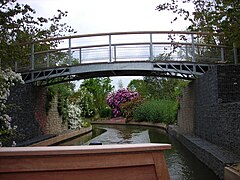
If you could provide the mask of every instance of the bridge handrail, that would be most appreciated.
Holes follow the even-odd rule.
[[[214,35],[219,36],[222,34],[206,32],[188,31],[131,31],[129,32],[119,32],[101,33],[85,34],[79,35],[75,35],[59,37],[48,38],[40,40],[30,41],[32,42],[26,42],[22,44],[29,44],[41,42],[46,42],[58,40],[62,40],[72,38],[70,39],[78,38],[91,37],[100,36],[117,35],[125,35],[142,34],[186,34],[205,35]]]
[[[153,45],[192,45],[191,43],[173,42],[152,42]],[[114,46],[120,46],[137,45],[148,45],[151,43],[147,42],[140,42],[138,43],[113,43],[110,45]],[[49,53],[53,52],[69,50],[69,48],[57,48],[53,49],[50,49],[50,50],[34,52],[35,55],[40,54]],[[95,44],[97,45],[81,46],[77,46],[71,47],[71,49],[88,48],[101,47],[105,47],[109,46],[109,44]],[[225,45],[207,44],[196,43],[193,45],[198,46],[215,47],[221,48],[225,48],[229,47]]]

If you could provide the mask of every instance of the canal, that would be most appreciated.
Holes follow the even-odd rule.
[[[91,142],[100,142],[103,144],[116,144],[133,143],[168,143],[172,144],[172,149],[165,151],[165,157],[168,167],[171,180],[217,180],[218,178],[214,173],[201,162],[188,150],[176,140],[167,134],[165,131],[158,128],[150,127],[135,126],[123,125],[93,125],[93,132],[77,138],[69,140],[57,145],[63,145],[61,146],[70,145],[87,145]]]

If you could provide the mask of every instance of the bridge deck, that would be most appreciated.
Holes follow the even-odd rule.
[[[58,67],[52,68],[48,68],[26,72],[22,72],[23,80],[27,83],[37,82],[41,82],[40,85],[52,84],[65,81],[85,79],[88,78],[110,76],[153,76],[172,77],[184,79],[193,79],[211,69],[212,65],[210,64],[200,64],[188,62],[162,61],[126,61],[124,62],[102,63],[83,64],[72,66]]]

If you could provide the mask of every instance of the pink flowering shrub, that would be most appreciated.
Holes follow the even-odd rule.
[[[113,110],[113,115],[114,117],[118,117],[118,116],[122,115],[121,108],[120,110],[120,105],[126,102],[129,102],[138,97],[139,97],[139,93],[137,92],[131,91],[127,89],[120,89],[116,92],[108,95],[107,99],[107,103]]]

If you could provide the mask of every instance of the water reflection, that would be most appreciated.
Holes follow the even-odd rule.
[[[92,142],[100,142],[103,144],[127,144],[146,143],[150,143],[150,140],[148,130],[141,131],[137,130],[139,131],[134,130],[132,131],[128,129],[122,129],[124,128],[117,129],[113,128],[109,128],[101,127],[106,130],[106,132],[94,138],[87,142],[86,143],[86,144],[90,144]]]

